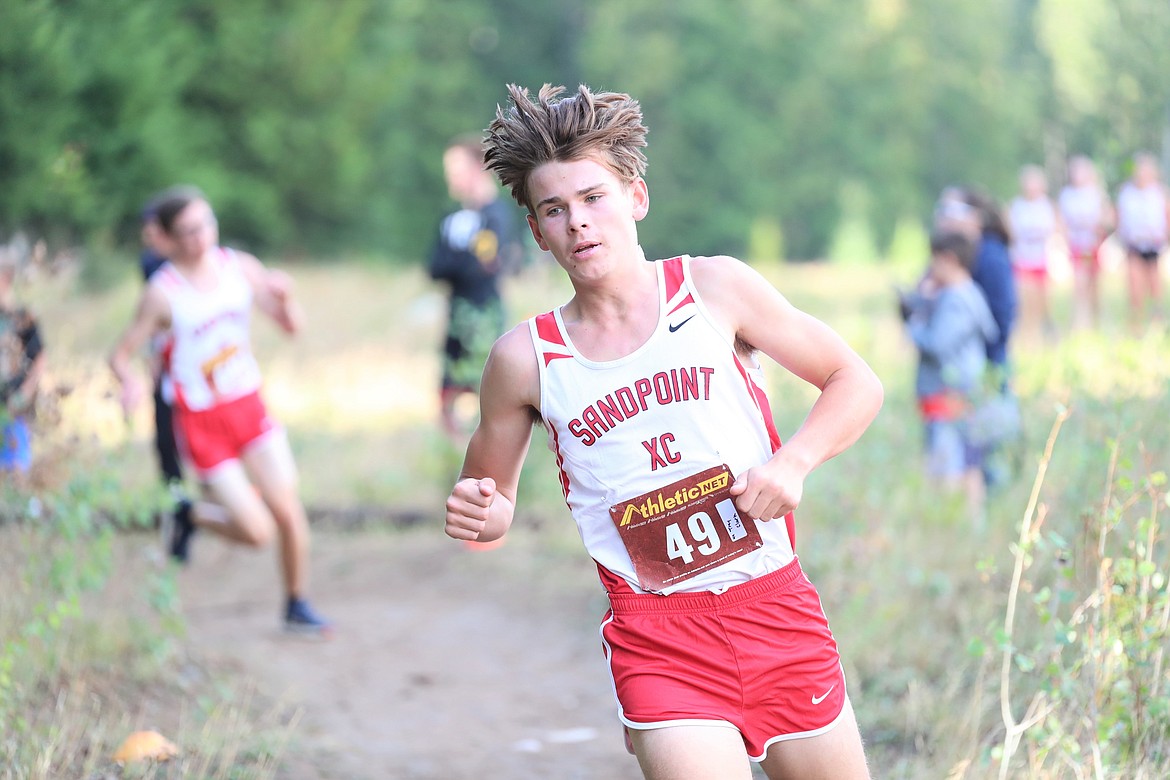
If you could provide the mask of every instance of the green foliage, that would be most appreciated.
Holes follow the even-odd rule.
[[[848,265],[863,265],[875,263],[879,256],[870,226],[869,209],[869,195],[864,186],[856,182],[845,182],[841,189],[840,220],[835,231],[828,252],[828,258],[832,261]]]
[[[779,224],[790,257],[822,257],[842,230],[870,232],[877,247],[887,245],[903,215],[923,217],[941,186],[957,182],[979,183],[1004,197],[1014,190],[1014,172],[1024,161],[1045,160],[1057,175],[1065,151],[1085,151],[1100,157],[1111,183],[1136,148],[1159,148],[1167,121],[1170,6],[1149,0],[1076,0],[1076,12],[1059,2],[875,0],[796,4],[751,0],[644,2],[554,0],[536,10],[519,0],[450,0],[444,3],[286,0],[238,3],[221,0],[29,0],[8,5],[0,32],[0,238],[20,227],[55,245],[125,245],[135,241],[135,214],[148,194],[176,182],[203,186],[220,209],[224,238],[258,251],[383,252],[412,260],[424,253],[445,200],[439,160],[446,139],[487,125],[510,80],[537,89],[543,81],[628,91],[642,100],[651,132],[651,189],[656,205],[642,232],[649,254],[749,252],[761,219]],[[862,221],[840,214],[842,181],[871,193]]]
[[[60,491],[42,496],[44,511],[16,527],[5,529],[6,543],[19,546],[8,554],[16,566],[3,572],[5,608],[0,623],[4,640],[0,647],[0,722],[11,725],[0,737],[0,765],[21,767],[29,758],[26,748],[44,742],[45,730],[53,725],[28,716],[38,712],[46,690],[85,649],[78,649],[79,637],[87,631],[81,600],[106,586],[114,572],[113,541],[118,531],[143,525],[157,506],[141,499],[130,501],[107,476],[91,474],[79,478]],[[170,639],[181,624],[175,601],[155,600],[156,613],[168,630],[164,633],[148,633],[144,648],[156,658],[164,658],[173,647]],[[22,517],[29,497],[8,487],[3,497],[5,518]],[[144,585],[151,590],[174,589],[173,572],[161,569]]]
[[[1047,0],[1037,5],[1038,41],[1051,65],[1054,95],[1046,121],[1058,144],[1071,152],[1089,153],[1100,160],[1107,183],[1116,185],[1128,175],[1128,164],[1135,150],[1160,150],[1164,157],[1170,154],[1165,138],[1170,122],[1170,88],[1164,76],[1170,66],[1170,53],[1162,43],[1170,36],[1170,15],[1165,4],[1143,0],[1076,0],[1072,3]]]
[[[760,261],[775,262],[785,259],[785,251],[782,227],[776,219],[761,216],[752,222],[748,238],[746,259],[753,261]]]
[[[908,286],[914,284],[922,275],[930,257],[930,246],[929,235],[919,220],[909,216],[903,216],[897,220],[886,256],[887,261],[899,282]]]
[[[1116,441],[1110,444],[1111,455],[1105,495],[1085,521],[1081,545],[1064,535],[1063,529],[1047,529],[1032,536],[1016,552],[1024,561],[1026,599],[1020,606],[1030,611],[1031,630],[1004,649],[1011,651],[1014,678],[1032,699],[1033,722],[1022,735],[1031,771],[1046,765],[1082,766],[1089,755],[1099,777],[1161,776],[1170,769],[1170,711],[1167,707],[1165,655],[1170,643],[1170,593],[1167,589],[1166,543],[1160,514],[1166,508],[1166,473],[1149,471],[1136,480],[1121,476],[1125,449]]]

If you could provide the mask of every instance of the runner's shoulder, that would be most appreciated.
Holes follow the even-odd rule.
[[[495,342],[490,351],[485,368],[485,377],[496,377],[505,382],[519,387],[538,383],[538,366],[535,349],[530,334],[527,322],[522,322],[501,335]]]
[[[692,257],[690,265],[690,274],[693,282],[705,299],[715,295],[726,294],[734,297],[737,285],[748,284],[752,285],[760,283],[760,276],[750,265],[732,256],[724,255]]]

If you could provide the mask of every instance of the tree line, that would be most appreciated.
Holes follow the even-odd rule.
[[[1162,0],[845,0],[834,2],[755,0],[544,0],[329,0],[0,0],[0,242],[19,229],[57,244],[112,250],[134,243],[138,210],[148,195],[178,181],[199,185],[218,208],[223,235],[256,251],[328,256],[362,252],[414,263],[426,250],[445,199],[439,158],[449,138],[487,126],[510,81],[537,88],[544,82],[626,91],[641,99],[649,128],[652,212],[641,231],[649,253],[780,253],[797,259],[823,256],[844,219],[861,220],[885,248],[900,220],[925,220],[938,190],[953,182],[974,183],[1007,198],[1020,164],[1039,162],[1060,182],[1065,156],[1077,151],[1096,158],[1110,184],[1120,181],[1135,150],[1163,151],[1170,143],[1170,5]]]

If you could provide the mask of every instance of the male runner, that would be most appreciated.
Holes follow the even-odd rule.
[[[649,212],[642,115],[639,103],[623,93],[594,93],[584,86],[561,100],[562,88],[545,85],[533,101],[526,90],[509,86],[513,106],[499,110],[486,135],[486,163],[527,210],[531,234],[567,273],[575,294],[565,305],[513,328],[495,343],[482,376],[480,421],[469,443],[461,476],[446,503],[446,533],[454,539],[488,541],[502,537],[513,519],[518,481],[534,421],[544,426],[560,470],[562,491],[611,601],[601,629],[621,719],[644,774],[650,780],[751,777],[749,760],[760,762],[769,778],[868,778],[868,769],[834,640],[816,593],[794,553],[793,516],[809,471],[854,443],[875,416],[883,399],[880,383],[866,364],[826,325],[796,309],[755,271],[731,257],[681,257],[647,263],[638,244],[637,223]],[[758,354],[765,355],[822,391],[801,428],[781,448],[763,389]]]

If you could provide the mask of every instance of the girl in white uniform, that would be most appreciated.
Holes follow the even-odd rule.
[[[1020,194],[1010,202],[1008,213],[1011,237],[1010,254],[1020,300],[1020,330],[1023,336],[1035,339],[1052,338],[1055,334],[1049,303],[1049,256],[1050,242],[1057,230],[1056,210],[1048,195],[1047,179],[1042,169],[1030,164],[1022,169],[1020,175]]]
[[[1159,318],[1163,315],[1161,297],[1160,257],[1167,247],[1170,218],[1170,201],[1160,177],[1157,158],[1144,153],[1135,156],[1133,177],[1120,190],[1117,201],[1118,222],[1117,233],[1127,251],[1127,282],[1131,328],[1136,330],[1142,327],[1150,316]],[[1146,311],[1147,303],[1151,311]]]
[[[1112,209],[1107,195],[1099,182],[1095,166],[1089,158],[1079,155],[1069,159],[1069,183],[1061,189],[1058,199],[1058,208],[1074,276],[1074,327],[1098,327],[1100,319],[1100,290],[1099,281],[1101,264],[1100,253],[1102,242],[1108,234],[1112,218]]]

